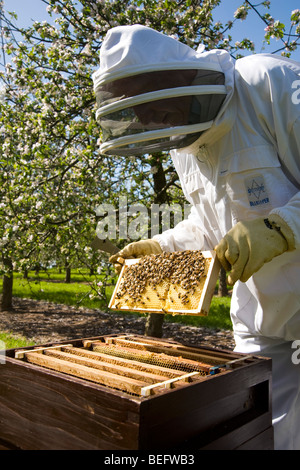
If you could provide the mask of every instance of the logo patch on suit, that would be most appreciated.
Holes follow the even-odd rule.
[[[245,183],[250,207],[255,207],[267,204],[270,202],[268,195],[264,179],[262,175],[255,175],[257,176],[250,177],[245,179]]]

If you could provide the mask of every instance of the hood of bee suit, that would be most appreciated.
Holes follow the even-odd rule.
[[[96,117],[101,129],[101,137],[100,152],[112,155],[140,155],[160,151],[185,148],[194,142],[211,127],[215,119],[222,111],[233,91],[233,76],[234,64],[229,54],[222,50],[204,51],[204,46],[200,46],[196,51],[173,38],[141,25],[115,27],[110,30],[103,42],[100,52],[100,67],[93,75],[94,89],[97,102]]]

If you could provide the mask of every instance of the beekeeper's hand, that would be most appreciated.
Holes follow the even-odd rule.
[[[231,271],[228,277],[228,283],[232,285],[238,280],[245,282],[267,262],[271,261],[275,257],[285,252],[295,249],[295,244],[293,232],[283,219],[277,215],[271,215],[267,218],[259,218],[249,221],[238,222],[224,237],[215,248],[218,258],[226,271]]]
[[[117,261],[119,257],[120,258],[127,259],[138,258],[142,256],[153,254],[159,254],[163,252],[158,242],[152,239],[148,239],[146,240],[142,240],[128,244],[127,246],[114,255],[109,258],[109,261],[113,264],[118,274],[121,270],[122,265]]]

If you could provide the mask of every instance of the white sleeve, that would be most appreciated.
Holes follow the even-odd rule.
[[[187,219],[184,220],[179,223],[172,229],[167,230],[161,234],[155,236],[152,238],[158,241],[163,251],[171,252],[172,251],[197,250],[205,250],[209,248],[204,234],[201,230],[200,218],[194,206],[192,206],[191,211]]]
[[[300,192],[298,192],[285,206],[272,210],[270,214],[277,214],[285,221],[292,231],[294,236],[296,249],[300,249]]]
[[[300,187],[300,118],[298,118],[290,128],[290,132],[285,137],[286,147],[283,157],[283,162],[289,170],[290,175],[292,175],[294,185],[299,189]],[[289,226],[293,232],[295,240],[296,248],[300,249],[300,192],[297,192],[289,201],[285,206],[277,208],[271,211],[271,213],[278,214]]]

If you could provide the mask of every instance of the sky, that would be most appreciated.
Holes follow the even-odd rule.
[[[247,37],[255,43],[255,53],[267,53],[272,52],[281,47],[281,41],[273,39],[271,42],[270,46],[263,44],[265,24],[261,20],[254,11],[251,11],[245,21],[239,20],[236,21],[232,30],[235,33],[232,33],[233,38],[240,41],[243,37]],[[271,0],[271,5],[269,10],[265,8],[261,8],[259,11],[271,14],[275,21],[279,20],[287,26],[290,24],[290,16],[292,11],[300,8],[300,0]],[[233,14],[243,2],[242,0],[222,0],[220,6],[213,10],[213,17],[215,21],[219,20],[225,23],[228,19],[233,19]],[[291,58],[300,62],[300,47],[293,53]],[[260,3],[259,1],[255,1],[254,4]]]
[[[271,52],[280,47],[280,41],[272,40],[271,46],[266,46],[263,49],[264,23],[258,18],[254,12],[250,12],[249,17],[244,21],[239,20],[235,23],[234,28],[231,33],[234,40],[239,41],[245,37],[247,37],[255,43],[256,52]],[[46,5],[40,0],[4,0],[4,6],[6,10],[15,11],[18,15],[18,20],[20,25],[25,26],[29,25],[32,20],[42,21],[43,20],[48,20],[48,15],[46,11]],[[300,8],[300,4],[299,0],[271,0],[271,7],[269,12],[275,20],[278,19],[288,25],[291,11]],[[243,0],[222,0],[220,6],[215,9],[213,15],[215,21],[220,21],[224,23],[229,20],[233,20],[233,15],[236,10],[243,2]],[[300,62],[300,46],[298,50],[292,54],[292,58]],[[255,3],[259,3],[257,0]],[[263,11],[269,11],[264,9]]]

